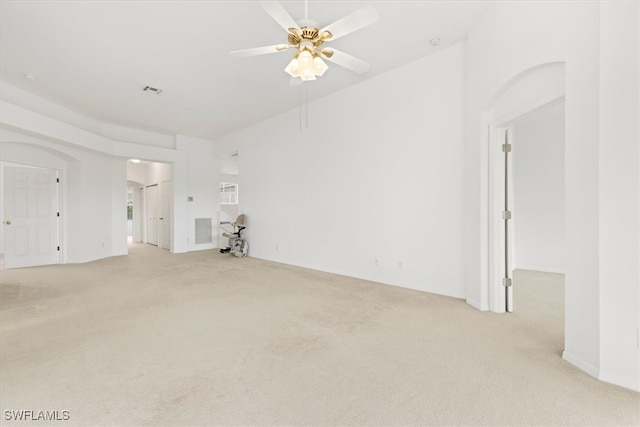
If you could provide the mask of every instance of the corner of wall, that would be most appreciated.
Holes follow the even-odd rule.
[[[563,359],[595,378],[600,378],[600,372],[599,368],[566,350],[564,350],[562,355]]]

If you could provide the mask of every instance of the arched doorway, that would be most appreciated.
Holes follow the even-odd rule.
[[[482,163],[482,175],[489,177],[482,185],[482,194],[486,195],[481,202],[481,208],[485,221],[481,256],[487,271],[483,297],[491,311],[498,312],[512,311],[513,307],[512,296],[513,272],[513,233],[512,202],[513,198],[510,131],[516,122],[529,115],[564,101],[564,88],[565,68],[564,63],[556,62],[531,68],[516,75],[497,92],[483,112],[482,122],[484,130],[482,141],[482,149],[486,155]]]
[[[2,221],[2,230],[0,242],[0,263],[2,268],[14,268],[63,263],[68,259],[67,234],[68,212],[67,207],[68,195],[74,191],[74,186],[69,184],[67,177],[78,167],[75,159],[67,154],[49,147],[44,147],[36,142],[28,141],[28,137],[16,137],[15,140],[1,141],[0,174],[0,214]]]

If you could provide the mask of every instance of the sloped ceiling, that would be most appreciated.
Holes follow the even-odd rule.
[[[283,70],[293,55],[291,51],[241,59],[231,57],[229,51],[286,42],[286,33],[262,8],[258,1],[5,1],[0,5],[0,53],[2,81],[101,122],[169,134],[180,134],[209,139],[213,139],[297,106],[303,95],[313,100],[358,83],[464,40],[469,27],[493,3],[476,1],[307,1],[308,18],[323,27],[369,3],[379,11],[379,22],[337,40],[331,46],[370,62],[371,68],[365,75],[358,75],[330,62],[327,73],[317,81],[291,87],[289,77]],[[305,1],[282,1],[285,8],[296,21],[305,17]],[[142,88],[148,85],[162,89],[160,96],[144,92]],[[436,48],[428,42],[437,37],[442,41]],[[25,75],[36,76],[33,80],[26,79]]]

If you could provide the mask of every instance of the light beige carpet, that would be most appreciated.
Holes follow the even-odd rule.
[[[505,315],[478,312],[463,301],[249,258],[241,259],[211,251],[174,255],[154,247],[139,244],[130,246],[130,255],[79,265],[65,265],[2,271],[0,294],[0,425],[27,425],[31,423],[7,421],[7,410],[69,410],[69,421],[36,422],[32,425],[292,425],[342,426],[449,425],[640,425],[640,394],[595,380],[563,360],[562,276],[525,272],[516,274],[515,314]]]

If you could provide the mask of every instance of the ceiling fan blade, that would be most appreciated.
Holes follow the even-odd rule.
[[[254,48],[239,50],[234,51],[230,52],[232,56],[237,57],[247,57],[260,55],[279,52],[289,49],[290,46],[283,44],[274,45]]]
[[[288,32],[292,28],[299,28],[298,24],[294,20],[288,12],[287,12],[279,1],[266,1],[262,3],[262,5],[265,11],[283,28]]]
[[[321,51],[322,57],[345,68],[360,74],[364,73],[369,70],[370,66],[367,62],[348,54],[333,48],[326,48]]]
[[[366,6],[361,8],[331,24],[322,29],[320,32],[328,31],[332,34],[332,38],[329,40],[334,40],[377,22],[378,18],[378,13],[376,9],[371,6]]]

